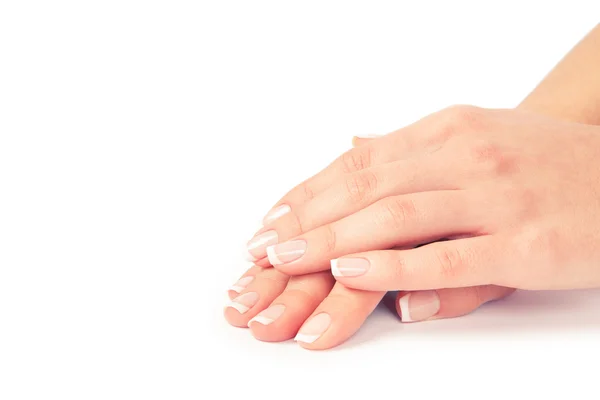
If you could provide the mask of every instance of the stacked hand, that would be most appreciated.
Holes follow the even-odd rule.
[[[276,342],[294,337],[309,349],[329,348],[343,342],[357,330],[387,291],[399,290],[396,308],[403,322],[460,316],[472,311],[484,303],[510,294],[515,289],[560,289],[600,287],[600,251],[595,244],[600,241],[600,127],[562,121],[520,110],[490,110],[460,105],[437,112],[409,126],[379,138],[366,141],[336,159],[330,166],[286,194],[264,219],[264,226],[248,243],[248,251],[255,264],[229,292],[233,300],[225,312],[226,319],[235,326],[248,326],[257,339]]]

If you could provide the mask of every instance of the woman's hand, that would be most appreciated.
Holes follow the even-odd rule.
[[[335,346],[346,340],[358,329],[384,296],[384,291],[363,291],[351,289],[335,282],[330,271],[326,271],[291,277],[272,268],[265,258],[256,262],[266,268],[256,265],[249,269],[229,290],[229,296],[233,301],[225,310],[225,317],[231,325],[242,327],[249,326],[255,338],[266,341],[281,341],[291,339],[301,330],[298,341],[314,340],[312,343],[303,343],[304,348],[321,349]],[[445,289],[434,291],[398,292],[391,308],[397,312],[403,322],[411,322],[424,320],[456,317],[472,312],[484,303],[507,296],[513,289],[488,285],[476,287]],[[326,314],[332,329],[318,338],[314,335],[314,324],[308,324],[318,314]],[[364,145],[373,139],[361,139],[357,138],[353,141],[355,146]],[[317,323],[325,317],[319,317]]]
[[[345,286],[367,290],[421,290],[494,284],[527,289],[578,288],[600,286],[600,252],[595,245],[600,238],[600,164],[597,159],[600,152],[599,127],[557,121],[515,110],[488,110],[460,105],[431,115],[410,126],[347,152],[324,171],[294,189],[278,204],[290,210],[266,225],[250,244],[250,253],[257,258],[268,251],[270,263],[289,276],[329,269],[329,261],[345,256],[333,263],[333,273]],[[395,246],[412,247],[431,242],[437,242],[409,250],[384,250]],[[271,237],[260,246],[251,246],[263,237]]]
[[[330,272],[326,271],[291,277],[291,278],[273,268],[262,268],[255,266],[248,270],[238,282],[230,288],[229,295],[232,301],[225,311],[225,317],[230,324],[240,327],[249,327],[252,333],[257,339],[265,341],[283,341],[296,337],[303,347],[314,349],[325,349],[339,345],[355,333],[384,296],[385,292],[354,290],[336,282]],[[396,295],[391,308],[396,311],[404,322],[456,317],[472,312],[484,303],[507,296],[513,289],[489,285],[476,287],[444,289],[433,291],[400,292]]]
[[[290,230],[281,232],[276,236],[270,235],[252,242],[251,254],[258,254],[255,266],[249,269],[229,293],[233,301],[224,313],[230,323],[237,326],[245,326],[251,318],[250,327],[254,336],[262,340],[284,340],[292,338],[300,328],[300,337],[312,341],[301,345],[313,349],[322,349],[334,346],[344,341],[357,329],[384,293],[355,290],[334,282],[330,272],[326,271],[290,277],[272,268],[265,256],[266,245],[285,240],[305,232]],[[565,120],[586,123],[596,123],[600,120],[599,107],[600,82],[597,78],[600,30],[599,25],[571,51],[517,108]],[[504,297],[512,292],[510,288],[492,285],[484,285],[472,287],[443,289],[431,291],[398,292],[394,307],[404,321],[444,318],[458,316],[472,311],[485,302]],[[322,173],[306,182],[323,181],[313,186],[301,185],[277,204],[284,204],[287,198],[297,209],[328,188],[328,183],[342,179],[344,168],[338,168],[334,172]],[[316,328],[323,328],[324,317],[312,319],[323,312],[331,317],[329,327],[316,339],[314,333]],[[277,216],[283,216],[290,208],[283,206],[265,220],[266,224],[272,224]],[[367,145],[371,140],[355,139],[354,146]],[[315,223],[309,229],[316,229]]]

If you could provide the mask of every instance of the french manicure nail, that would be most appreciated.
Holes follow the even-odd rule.
[[[331,318],[329,314],[325,313],[321,313],[315,316],[302,326],[300,330],[294,339],[296,341],[307,343],[312,343],[316,341],[329,327],[331,323]]]
[[[248,324],[249,328],[252,322],[256,322],[264,325],[268,325],[272,323],[277,319],[284,313],[285,309],[284,305],[279,304],[277,305],[273,305],[261,312],[249,321]]]
[[[249,252],[248,247],[248,245],[246,245],[243,250],[243,258],[247,261],[253,263],[259,259],[253,255]]]
[[[284,215],[290,212],[291,210],[290,206],[284,204],[276,207],[269,211],[263,219],[264,226],[270,223]]]
[[[237,297],[230,302],[226,307],[230,307],[236,309],[240,314],[244,314],[246,312],[256,304],[259,298],[258,293],[254,292],[248,292]]]
[[[333,275],[337,277],[353,277],[360,276],[366,273],[370,267],[370,263],[367,259],[361,258],[342,258],[338,259],[331,260],[331,270]]]
[[[250,261],[254,261],[265,256],[266,247],[272,245],[276,244],[278,240],[277,232],[273,230],[270,230],[257,235],[250,240],[247,244],[246,249],[247,256],[246,258]]]
[[[239,293],[245,289],[253,280],[255,276],[247,276],[240,279],[233,285],[228,289],[230,290]]]
[[[435,290],[431,290],[427,291],[421,291],[409,293],[403,296],[399,299],[399,303],[402,322],[413,322],[425,320],[434,316],[439,312],[440,306],[439,296]]]
[[[302,257],[306,251],[307,245],[305,240],[294,240],[267,247],[266,251],[269,260],[272,265],[279,265],[289,263]]]

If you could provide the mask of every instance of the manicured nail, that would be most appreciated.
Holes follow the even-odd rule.
[[[399,299],[399,303],[401,314],[401,318],[402,322],[416,322],[425,320],[434,316],[439,312],[440,306],[439,296],[435,290],[431,290],[429,291],[420,291],[406,294]]]
[[[266,251],[269,260],[272,265],[279,265],[292,262],[298,259],[303,256],[306,251],[307,246],[306,241],[302,240],[295,240],[267,247]]]
[[[253,280],[255,276],[247,276],[245,277],[240,279],[233,285],[228,289],[230,290],[239,293],[245,289]]]
[[[329,327],[331,323],[331,318],[329,314],[325,313],[321,313],[315,316],[302,326],[300,330],[294,339],[296,341],[307,343],[312,343],[316,341]]]
[[[266,225],[270,223],[284,215],[290,212],[291,210],[290,206],[284,204],[284,205],[277,206],[267,213],[263,220],[264,225]]]
[[[331,268],[333,276],[344,277],[353,277],[360,276],[366,273],[370,267],[370,263],[367,259],[361,258],[342,258],[338,259],[331,260]]]
[[[249,321],[248,324],[249,328],[252,322],[256,322],[264,325],[268,325],[272,323],[277,319],[284,313],[285,309],[284,305],[278,304],[280,305],[273,305],[261,312]]]
[[[269,230],[253,237],[247,244],[246,249],[246,258],[250,261],[254,261],[265,256],[266,247],[272,245],[276,244],[278,240],[277,232],[273,230]]]
[[[362,139],[372,139],[381,137],[383,135],[371,134],[365,134],[367,135],[357,136],[356,136],[357,138]]]
[[[233,301],[229,303],[226,307],[230,307],[236,309],[240,314],[244,314],[246,312],[256,304],[259,298],[258,293],[254,292],[249,292],[235,298]]]

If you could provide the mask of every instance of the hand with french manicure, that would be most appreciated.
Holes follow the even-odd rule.
[[[599,127],[556,120],[541,115],[588,124],[600,124],[600,87],[596,81],[600,24],[569,54],[515,110],[491,110],[462,106],[445,109],[384,137],[354,140],[355,148],[342,155],[327,168],[288,192],[264,218],[264,226],[248,243],[248,257],[255,263],[229,291],[231,302],[225,310],[225,318],[234,326],[248,326],[257,340],[278,341],[294,338],[306,349],[324,349],[341,344],[357,330],[388,290],[400,290],[392,305],[404,323],[452,317],[470,313],[484,303],[508,296],[516,287],[526,289],[562,289],[600,286],[600,253],[593,247],[600,234],[595,227],[600,217],[600,173],[596,159],[600,143]]]
[[[594,166],[600,151],[600,127],[564,122],[516,110],[489,110],[472,107],[456,106],[433,114],[405,128],[348,151],[320,173],[290,191],[265,219],[265,225],[248,244],[249,255],[260,264],[265,256],[282,276],[296,276],[331,270],[342,290],[357,289],[374,293],[373,304],[387,291],[399,290],[406,294],[397,302],[403,321],[421,320],[440,315],[440,289],[457,288],[473,291],[476,304],[508,295],[513,288],[534,289],[562,289],[600,286],[600,254],[593,245],[600,237],[600,168]],[[299,339],[311,343],[330,327],[331,312],[320,316],[302,326]],[[321,322],[313,329],[308,329],[314,320]],[[364,311],[370,313],[375,303]]]
[[[274,235],[278,241],[279,236],[276,232],[248,242],[248,248],[260,256],[247,255],[256,263],[229,289],[229,297],[233,300],[225,310],[225,317],[233,326],[248,327],[257,339],[265,341],[282,341],[294,337],[304,347],[315,349],[329,348],[338,345],[354,334],[385,295],[385,291],[365,291],[350,289],[335,282],[329,270],[290,277],[272,268],[266,257],[260,258]],[[455,317],[472,312],[484,303],[507,296],[515,289],[485,285],[476,287],[443,289],[432,291],[401,292],[385,303],[398,314],[403,322],[408,322]],[[264,227],[270,226],[278,219],[289,213],[291,208],[285,205],[276,207],[263,219]],[[354,138],[353,143],[356,147],[368,144],[373,138]],[[311,197],[296,198],[294,205],[298,206],[311,201]],[[288,193],[279,203],[290,197]]]
[[[297,275],[330,269],[338,281],[351,288],[373,291],[404,290],[426,290],[491,284],[526,289],[562,289],[600,287],[600,252],[595,245],[600,239],[600,127],[563,122],[516,110],[489,110],[459,105],[431,115],[410,126],[347,152],[321,173],[292,191],[275,210],[286,207],[289,211],[263,228],[253,240],[269,239],[249,251],[258,259],[266,253],[271,264],[286,275]],[[296,198],[312,194],[309,201],[296,202]],[[404,250],[387,250],[395,246],[409,247]]]

